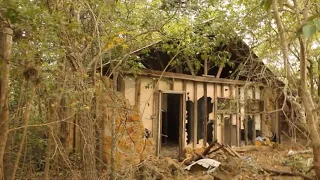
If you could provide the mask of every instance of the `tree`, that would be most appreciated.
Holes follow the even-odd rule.
[[[13,32],[7,20],[0,16],[0,66],[1,70],[0,77],[0,179],[4,179],[4,170],[3,161],[5,150],[8,133],[9,123],[9,93],[10,95],[9,78],[10,68],[9,64],[11,57],[12,42],[12,38]]]

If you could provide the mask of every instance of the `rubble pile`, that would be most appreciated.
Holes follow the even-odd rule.
[[[306,150],[294,151],[286,149],[280,149],[279,145],[274,147],[273,143],[256,143],[256,145],[251,146],[235,147],[231,148],[230,146],[217,143],[218,142],[214,142],[206,148],[192,149],[194,150],[187,149],[186,154],[187,159],[183,163],[188,167],[184,169],[189,171],[189,176],[200,176],[204,174],[208,174],[217,179],[267,179],[271,177],[274,179],[283,179],[287,178],[292,179],[309,179],[311,180],[314,175],[310,171],[312,164],[312,154],[310,150]],[[202,168],[195,167],[195,169],[190,168],[190,161],[192,165],[202,166]],[[206,164],[202,162],[208,162]]]
[[[208,147],[196,148],[197,149],[185,148],[185,158],[182,162],[178,162],[178,160],[167,157],[161,157],[149,156],[138,164],[134,166],[134,173],[130,179],[154,179],[163,180],[167,179],[196,180],[203,180],[248,179],[270,180],[273,179],[293,179],[300,180],[304,179],[311,180],[314,175],[307,166],[313,163],[309,162],[312,155],[309,150],[294,149],[294,150],[283,148],[280,144],[277,150],[272,146],[261,146],[257,145],[238,147],[233,147],[215,142],[212,142]]]
[[[149,156],[147,159],[142,162],[136,167],[136,171],[134,173],[135,179],[165,179],[171,180],[180,179],[188,179],[188,177],[187,172],[186,172],[178,161],[167,157],[166,158],[160,157]]]

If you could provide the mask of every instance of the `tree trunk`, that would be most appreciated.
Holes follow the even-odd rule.
[[[12,29],[7,26],[5,22],[1,21],[0,21],[0,69],[1,67],[0,76],[0,180],[4,179],[4,172],[3,161],[7,138],[9,126],[9,94],[10,90],[9,83],[9,62],[11,57],[12,41],[12,36],[13,32]]]
[[[314,156],[314,168],[316,172],[316,176],[320,178],[320,146],[319,125],[318,121],[319,119],[317,112],[313,111],[315,108],[311,93],[308,88],[307,81],[308,81],[307,76],[307,65],[306,61],[307,61],[306,43],[304,37],[299,37],[300,49],[300,76],[301,92],[302,90],[301,96],[306,115],[307,124],[309,129],[310,135]],[[288,43],[285,38],[284,29],[282,24],[280,15],[278,11],[278,5],[277,0],[272,0],[272,6],[274,13],[274,15],[278,29],[280,38],[282,51],[284,56],[286,62],[288,59]],[[298,11],[298,5],[296,0],[294,0],[294,6],[298,25],[301,25],[300,14]],[[305,3],[303,15],[306,20],[307,16],[309,7],[309,3]],[[286,77],[289,78],[289,76]]]
[[[96,168],[96,152],[95,154],[96,146],[96,135],[95,122],[90,113],[90,110],[81,110],[78,117],[79,119],[79,126],[81,127],[83,134],[83,140],[84,140],[82,153],[83,169],[82,173],[84,179],[97,180],[98,176]],[[90,95],[86,94],[83,94],[82,101],[83,104],[88,106],[91,102],[89,99]]]
[[[318,97],[320,97],[320,58],[317,58],[318,70],[318,80],[317,85],[318,91],[317,95],[318,93]]]
[[[305,40],[301,37],[299,37],[300,47],[300,72],[301,80],[302,98],[303,104],[306,110],[307,122],[309,128],[311,141],[313,150],[314,158],[314,167],[316,174],[317,177],[320,177],[320,142],[319,125],[318,120],[319,118],[316,112],[312,111],[315,109],[314,102],[313,102],[311,94],[308,89],[307,82],[307,70],[306,55],[307,57],[306,50],[306,45]]]

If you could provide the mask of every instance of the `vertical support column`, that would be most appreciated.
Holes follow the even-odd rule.
[[[258,115],[254,114],[251,116],[253,116],[252,119],[253,119],[252,134],[252,140],[251,138],[252,144],[255,144],[256,134],[256,116]],[[252,89],[252,99],[256,99],[256,89],[254,86]]]
[[[197,90],[197,82],[194,82],[194,117],[193,121],[194,119],[193,124],[193,147],[195,148],[197,144],[197,131],[198,115],[198,105]]]
[[[225,115],[223,112],[221,119],[221,123],[222,121],[221,126],[221,142],[224,143],[225,143],[225,122],[224,117],[225,119]],[[224,97],[224,84],[220,84],[221,97]]]
[[[186,103],[185,98],[186,100],[186,95],[184,92],[181,96],[180,100],[180,104],[182,105],[180,113],[181,113],[180,116],[181,117],[179,123],[179,155],[179,159],[181,158],[185,159],[183,158],[185,141],[186,143],[185,134],[185,130],[186,114]]]
[[[264,87],[261,87],[261,88],[260,92],[262,93],[263,105],[263,111],[261,115],[261,129],[262,137],[263,137],[267,136],[266,131],[269,129],[266,127],[266,123],[267,109],[267,98],[266,91]]]
[[[187,112],[187,106],[186,102],[187,104],[186,100],[187,101],[186,82],[185,80],[182,80],[182,86],[183,90],[185,93],[184,101],[185,105],[185,112]],[[185,130],[186,132],[186,123],[185,123],[185,127],[184,134],[185,132],[184,138],[185,136],[185,140],[184,144],[185,142],[187,146],[187,139],[189,139],[190,137],[190,135],[188,134],[189,137],[187,137]],[[192,123],[191,122],[190,119],[186,119],[188,118],[186,117],[185,117],[185,121],[187,120],[187,123]],[[193,124],[191,124],[191,133],[192,131]],[[193,142],[193,140],[191,137],[190,141],[191,142]],[[188,114],[190,113],[192,112],[188,112]]]
[[[276,138],[278,143],[280,143],[280,113],[279,109],[280,107],[278,99],[276,99],[276,120],[275,124],[276,124],[275,128]]]
[[[156,129],[156,135],[154,136],[155,138],[154,137],[156,144],[156,156],[159,156],[160,155],[161,143],[161,130],[162,124],[161,126],[162,118],[162,113],[161,109],[162,99],[162,94],[159,90],[158,92],[158,113],[159,111],[157,118],[156,117],[156,122],[154,122]]]
[[[237,127],[238,126],[234,125],[234,119],[237,119],[237,109],[235,113],[232,109],[232,114],[230,116],[231,131],[230,129],[231,140],[230,145],[233,146],[231,145],[236,145],[237,143]],[[230,105],[232,106],[235,99],[236,101],[236,92],[235,85],[230,84],[229,87],[230,95],[229,99],[230,98],[232,104]],[[233,108],[235,107],[230,107]]]
[[[204,129],[203,136],[203,146],[206,146],[207,142],[207,131],[208,117],[207,98],[207,83],[204,83],[204,114],[203,129]]]
[[[240,146],[240,132],[241,126],[240,122],[241,124],[240,111],[239,103],[240,99],[239,92],[240,91],[238,86],[235,86],[235,100],[237,101],[236,104],[236,146]]]
[[[214,108],[213,106],[214,110],[214,140],[218,140],[217,137],[218,137],[217,134],[218,136],[217,131],[218,131],[217,128],[218,123],[217,116],[218,118],[217,113],[217,102],[218,104],[217,99],[217,86],[218,85],[214,84],[214,96],[213,94],[214,102]]]
[[[208,118],[207,97],[207,83],[204,83],[204,114],[203,129],[204,129],[203,136],[203,146],[206,146],[207,142],[207,130]],[[204,74],[207,75],[208,75],[208,67],[207,58],[205,58],[204,63]]]
[[[247,91],[245,86],[244,88],[244,108],[245,106],[244,111],[244,127],[245,141],[245,145],[248,145],[248,121],[247,106]]]
[[[175,78],[172,78],[172,83],[170,85],[170,90],[174,90],[175,82]]]
[[[154,105],[153,112],[154,115],[152,119],[152,134],[154,139],[157,144],[157,148],[156,155],[159,155],[161,144],[161,138],[159,142],[158,135],[159,137],[158,131],[162,117],[161,110],[161,104],[159,96],[159,86],[157,85],[158,86],[154,86],[153,96],[153,101]],[[157,83],[157,80],[154,80],[154,85]]]

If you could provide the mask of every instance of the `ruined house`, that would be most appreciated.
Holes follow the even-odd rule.
[[[224,46],[224,50],[226,50],[231,54],[230,61],[233,64],[226,64],[223,66],[216,66],[211,63],[204,60],[199,70],[193,76],[188,69],[188,64],[180,64],[172,68],[166,68],[172,57],[167,53],[162,51],[155,46],[147,47],[149,51],[137,53],[144,68],[137,73],[123,71],[122,76],[118,76],[118,90],[123,93],[128,102],[139,111],[145,129],[149,132],[155,143],[155,155],[161,155],[167,148],[176,150],[177,154],[182,156],[184,148],[189,147],[193,148],[205,146],[215,139],[219,142],[233,146],[237,146],[254,142],[257,135],[267,136],[271,137],[272,133],[278,134],[277,139],[279,141],[280,128],[279,124],[281,116],[279,111],[273,111],[281,106],[281,102],[278,95],[277,88],[277,81],[275,75],[265,66],[242,40],[239,40]]]

